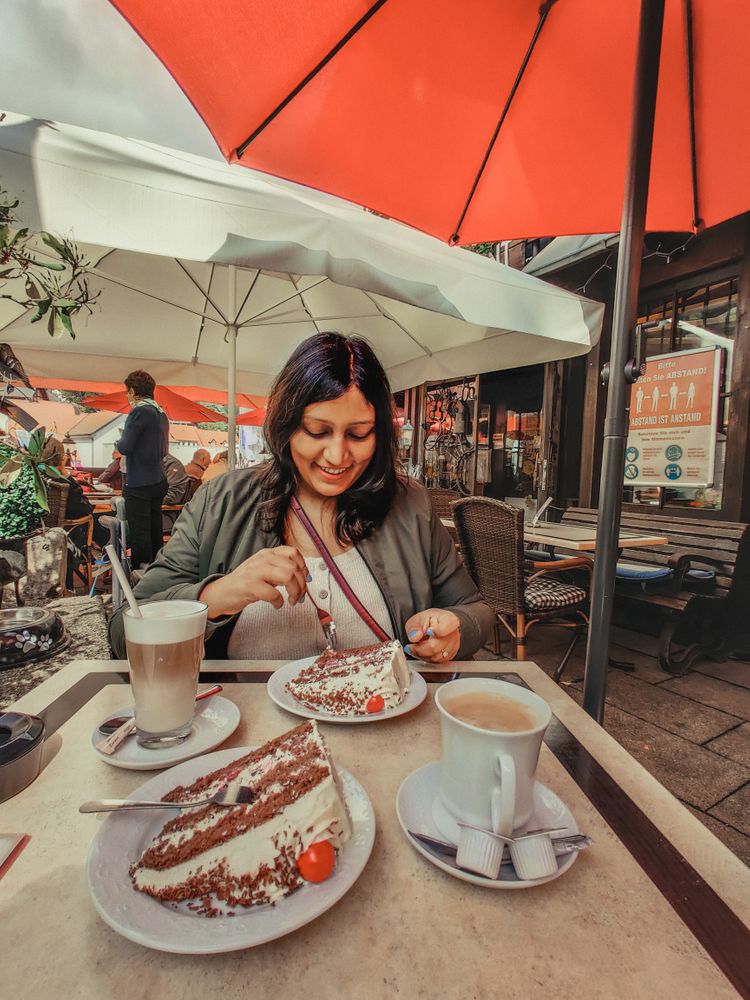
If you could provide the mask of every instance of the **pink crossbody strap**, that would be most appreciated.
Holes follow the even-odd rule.
[[[381,641],[391,641],[390,638],[359,600],[340,571],[327,548],[296,498],[294,496],[291,501],[291,508],[305,529],[320,553],[330,571],[343,591],[344,595],[361,618]]]

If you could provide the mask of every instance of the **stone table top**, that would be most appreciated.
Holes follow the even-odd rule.
[[[408,716],[364,726],[321,725],[335,760],[361,782],[373,803],[377,826],[373,852],[360,878],[333,908],[294,933],[255,949],[211,956],[172,955],[150,950],[118,935],[98,917],[88,895],[84,870],[86,855],[102,819],[76,812],[83,799],[128,796],[152,775],[112,768],[91,751],[88,738],[100,719],[128,702],[127,677],[120,662],[73,663],[21,699],[16,708],[44,714],[50,732],[42,775],[0,809],[3,830],[32,836],[0,884],[0,924],[3,928],[3,983],[9,996],[27,993],[94,998],[110,995],[115,983],[131,997],[221,996],[367,998],[468,997],[647,998],[678,995],[682,1000],[730,997],[750,991],[750,872],[534,664],[502,661],[450,665],[451,670],[497,674],[527,684],[549,702],[555,715],[540,759],[539,778],[563,799],[594,843],[559,880],[524,891],[492,891],[461,882],[432,866],[411,847],[398,823],[393,802],[400,784],[414,769],[439,758],[440,734],[433,692],[452,674],[427,668],[428,697]],[[276,663],[206,662],[201,681],[221,680],[224,695],[240,707],[242,722],[224,746],[241,748],[258,744],[294,726],[300,720],[277,707],[266,694],[264,682]]]

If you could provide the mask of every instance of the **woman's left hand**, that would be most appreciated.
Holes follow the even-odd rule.
[[[407,653],[428,663],[441,664],[456,657],[460,646],[460,621],[454,613],[443,609],[431,608],[416,614],[409,618],[405,626],[409,644],[405,648]]]

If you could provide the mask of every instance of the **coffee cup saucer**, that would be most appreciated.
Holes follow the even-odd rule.
[[[534,887],[553,880],[568,870],[578,857],[577,852],[559,856],[557,871],[540,879],[520,880],[510,865],[503,865],[496,880],[457,867],[454,859],[449,858],[413,837],[412,832],[458,845],[459,826],[447,812],[439,799],[441,763],[437,761],[416,769],[403,780],[396,797],[396,811],[402,830],[415,850],[437,867],[460,880],[491,889],[522,889]],[[527,825],[528,829],[555,828],[571,834],[580,832],[570,808],[548,787],[536,780],[533,792],[533,813]]]
[[[127,738],[111,756],[96,750],[96,743],[102,738],[97,726],[91,736],[92,749],[104,761],[112,766],[134,770],[154,770],[169,767],[214,749],[223,743],[239,727],[240,713],[236,705],[228,699],[215,695],[200,704],[200,710],[196,712],[191,733],[184,741],[157,749],[148,749],[139,745],[134,735]],[[110,712],[109,716],[124,716],[132,714],[132,706]]]

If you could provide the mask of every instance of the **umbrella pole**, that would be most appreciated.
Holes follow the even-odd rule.
[[[599,496],[599,510],[591,591],[591,623],[587,646],[583,707],[599,724],[603,721],[608,665],[608,655],[617,559],[628,421],[629,388],[624,369],[630,355],[631,337],[636,315],[649,180],[664,9],[664,0],[642,0],[641,7],[633,107],[617,266],[612,328],[608,387]]]
[[[229,347],[228,385],[228,470],[233,470],[236,466],[236,342],[237,338],[236,311],[236,269],[235,265],[229,265],[228,282],[228,315],[231,321],[227,327],[227,336]]]

